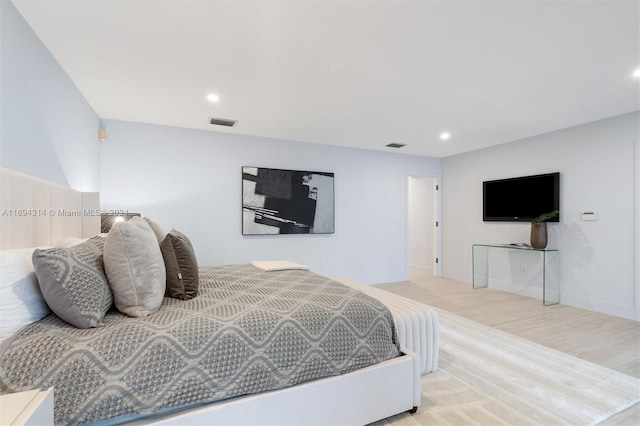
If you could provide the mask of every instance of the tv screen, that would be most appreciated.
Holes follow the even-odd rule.
[[[523,222],[528,221],[542,214],[556,210],[560,210],[559,201],[559,193],[560,173],[546,174],[488,181],[483,182],[483,221],[502,221]],[[548,222],[559,222],[559,215]]]

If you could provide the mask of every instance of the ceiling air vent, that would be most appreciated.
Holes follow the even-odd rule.
[[[393,148],[401,148],[407,145],[403,144],[395,143],[389,143],[391,144],[387,144],[386,147]]]
[[[210,124],[215,125],[225,126],[228,127],[233,127],[237,124],[237,120],[233,120],[218,118],[210,118]]]

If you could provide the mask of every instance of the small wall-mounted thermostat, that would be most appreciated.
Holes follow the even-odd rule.
[[[598,220],[598,214],[594,212],[583,212],[581,215],[581,219],[584,221],[594,221]]]

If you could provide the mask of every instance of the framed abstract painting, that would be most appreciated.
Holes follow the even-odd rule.
[[[287,234],[327,234],[334,233],[334,173],[261,168],[244,166],[242,170],[242,235]]]

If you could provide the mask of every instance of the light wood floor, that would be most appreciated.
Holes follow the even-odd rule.
[[[470,319],[495,328],[632,376],[640,377],[640,322],[633,321],[563,305],[543,306],[540,300],[489,288],[474,290],[470,284],[450,280],[419,275],[411,275],[410,281],[376,285],[380,288]],[[608,425],[640,425],[640,405],[637,404],[605,422]]]

